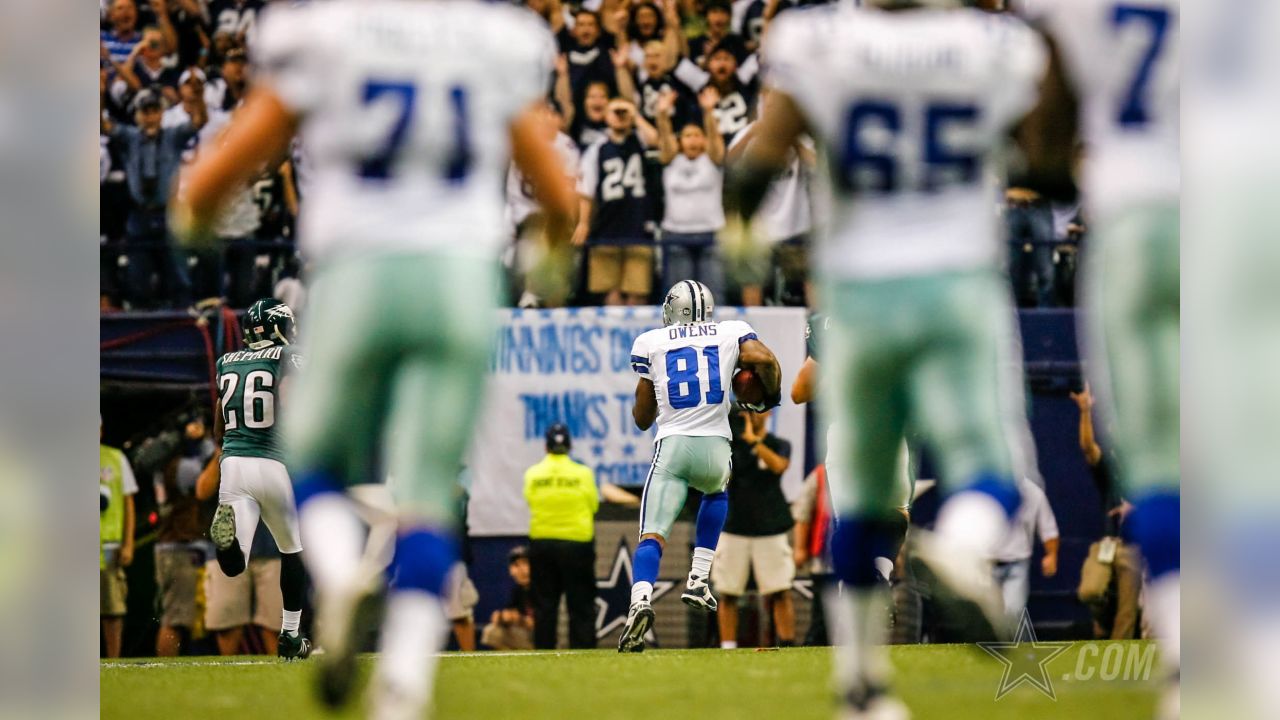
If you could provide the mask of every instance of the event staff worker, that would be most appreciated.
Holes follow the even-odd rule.
[[[569,643],[571,648],[596,648],[595,621],[595,584],[594,517],[601,500],[591,469],[569,457],[571,442],[569,428],[558,423],[548,428],[546,435],[546,457],[525,471],[524,496],[530,508],[529,549],[534,600],[534,642],[537,649],[556,648],[558,611],[561,595],[566,596],[569,620]],[[638,499],[625,491],[611,486],[604,489],[605,499],[638,507]]]

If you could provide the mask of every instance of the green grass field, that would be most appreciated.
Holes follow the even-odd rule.
[[[775,651],[661,650],[626,656],[607,650],[552,653],[447,655],[441,662],[435,718],[550,720],[628,718],[687,718],[691,720],[778,718],[801,720],[833,717],[828,681],[830,650],[800,648]],[[894,684],[917,718],[996,720],[1002,718],[1117,720],[1150,717],[1155,701],[1156,681],[1100,680],[1096,670],[1090,680],[1079,680],[1078,668],[1103,668],[1108,643],[1098,643],[1081,658],[1083,644],[1076,644],[1046,665],[1057,700],[1051,700],[1026,682],[996,702],[1003,666],[974,646],[952,645],[900,646],[890,649],[897,674]],[[312,668],[308,662],[286,664],[264,657],[159,659],[101,662],[101,719],[268,720],[329,717],[311,697]],[[360,718],[357,706],[335,717]],[[1118,651],[1143,650],[1146,645],[1134,643]],[[374,658],[367,657],[362,666],[367,672]]]

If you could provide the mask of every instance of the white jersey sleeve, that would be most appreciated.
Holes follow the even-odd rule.
[[[648,339],[650,333],[646,333],[637,337],[633,343],[630,356],[631,369],[639,376],[646,379],[652,379],[651,364],[651,356]]]
[[[766,85],[783,92],[792,98],[802,107],[820,106],[829,88],[823,82],[823,74],[815,71],[811,61],[812,54],[825,53],[830,40],[829,36],[815,30],[818,26],[808,20],[816,13],[826,13],[823,9],[785,12],[774,20],[764,38],[761,52],[764,69],[763,78]]]
[[[1023,117],[1033,108],[1039,96],[1040,84],[1047,74],[1049,53],[1044,41],[1038,33],[1024,23],[1010,16],[994,15],[991,32],[993,44],[1000,48],[998,65],[1004,72],[1004,77],[994,80],[992,105],[998,117],[1014,121]]]

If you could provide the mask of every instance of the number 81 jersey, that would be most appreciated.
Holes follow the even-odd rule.
[[[781,14],[764,39],[763,57],[767,84],[794,100],[822,148],[834,197],[815,268],[840,279],[889,278],[996,267],[1000,259],[996,183],[989,167],[1013,125],[1033,107],[1049,60],[1043,39],[1019,19],[972,9],[916,9],[888,12],[841,3]]]
[[[648,331],[636,338],[631,351],[631,367],[641,377],[651,380],[655,388],[658,408],[656,441],[668,436],[717,436],[732,439],[729,422],[731,382],[738,360],[740,343],[758,338],[749,324],[741,320],[673,325]]]
[[[223,427],[223,456],[266,458],[284,462],[283,454],[277,437],[276,424],[279,387],[288,367],[299,362],[300,357],[284,346],[278,345],[259,350],[245,350],[225,354],[217,361],[216,370]]]

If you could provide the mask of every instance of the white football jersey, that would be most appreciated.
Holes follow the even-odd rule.
[[[1179,120],[1179,0],[1074,0],[1028,6],[1028,14],[1041,21],[1055,39],[1069,80],[1079,98],[1081,133],[1086,146],[1082,173],[1082,189],[1093,219],[1133,204],[1154,201],[1178,201],[1180,185]]]
[[[919,9],[891,12],[839,4],[781,14],[768,31],[763,49],[768,84],[792,97],[804,114],[824,156],[834,195],[816,265],[829,275],[848,278],[895,277],[995,266],[1001,258],[1001,234],[994,208],[999,202],[991,158],[1003,145],[1010,128],[1033,107],[1047,64],[1047,51],[1041,37],[1016,18],[974,10]]]
[[[474,0],[342,0],[296,6],[274,5],[261,20],[254,50],[258,79],[298,115],[310,165],[308,192],[299,221],[300,240],[312,258],[364,251],[427,250],[493,257],[504,241],[503,180],[509,157],[509,125],[517,113],[545,94],[556,46],[544,22],[526,9]]]
[[[744,321],[728,321],[673,325],[648,331],[636,338],[631,351],[631,363],[634,371],[654,384],[658,406],[656,441],[671,435],[732,437],[728,417],[731,404],[732,378],[738,363],[740,343],[757,338],[755,331]]]

